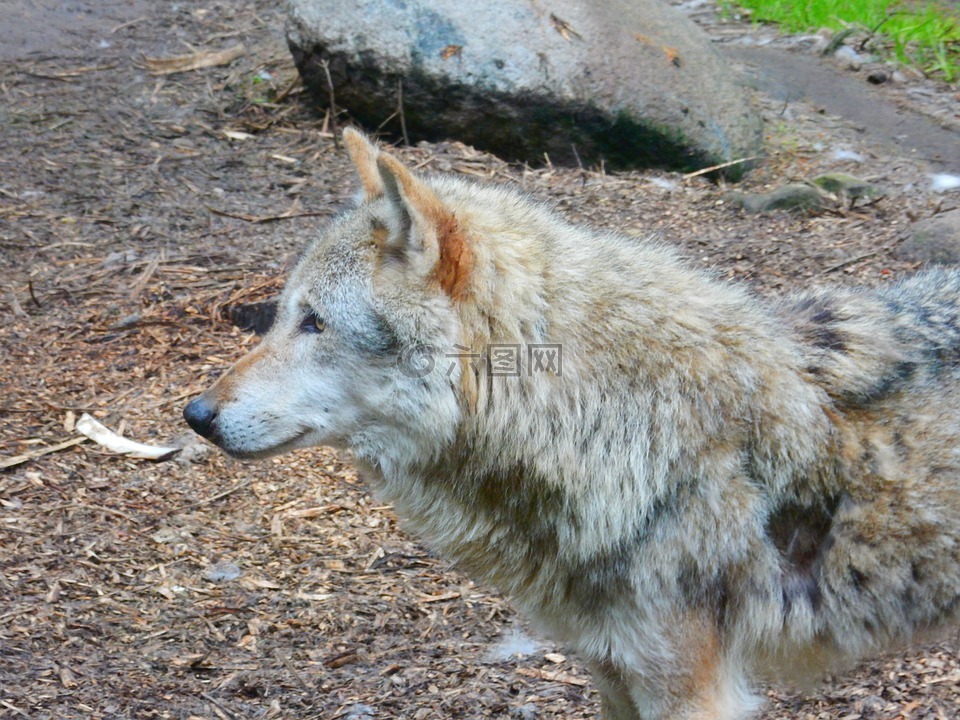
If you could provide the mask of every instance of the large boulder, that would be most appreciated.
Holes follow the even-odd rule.
[[[760,121],[729,65],[718,57],[704,34],[687,18],[661,0],[424,0],[289,0],[288,43],[304,81],[323,108],[332,101],[363,126],[400,136],[403,121],[410,141],[457,139],[514,160],[542,162],[546,152],[553,163],[594,163],[603,159],[612,168],[656,166],[691,170],[756,155],[761,141]]]

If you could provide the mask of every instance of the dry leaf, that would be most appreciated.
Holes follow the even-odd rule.
[[[461,57],[463,48],[463,45],[449,44],[441,50],[440,56],[442,60],[447,60],[453,57]]]
[[[681,65],[680,56],[678,49],[668,46],[663,46],[662,48],[669,62],[678,67]]]

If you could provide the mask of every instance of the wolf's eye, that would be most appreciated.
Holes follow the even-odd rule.
[[[301,332],[316,334],[323,333],[326,327],[326,323],[324,319],[315,313],[311,312],[306,315],[300,326]]]

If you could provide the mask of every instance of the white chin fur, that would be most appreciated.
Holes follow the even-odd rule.
[[[221,449],[232,457],[245,460],[259,460],[279,455],[294,450],[316,446],[324,443],[318,441],[315,432],[308,429],[291,438],[269,446],[253,448],[241,447],[233,447],[225,443],[220,445]]]

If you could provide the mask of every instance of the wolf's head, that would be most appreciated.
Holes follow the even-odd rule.
[[[289,279],[279,304],[276,322],[262,343],[185,408],[184,417],[194,430],[236,457],[263,457],[301,447],[324,445],[350,448],[379,462],[391,462],[390,454],[438,449],[455,433],[462,402],[462,364],[448,358],[461,341],[460,321],[454,307],[468,291],[473,257],[459,220],[429,181],[417,177],[392,156],[379,150],[357,131],[346,130],[344,140],[361,179],[364,195],[359,205],[333,222],[308,248]]]

